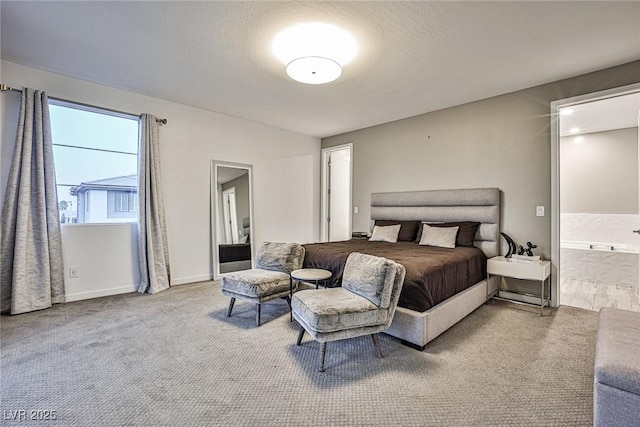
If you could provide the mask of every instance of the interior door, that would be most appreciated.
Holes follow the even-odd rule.
[[[638,184],[639,194],[639,213],[640,215],[640,110],[638,110],[638,126],[637,130],[638,134],[638,172],[639,170],[638,176],[639,186]],[[640,242],[640,216],[638,214],[639,222],[636,226],[638,227],[633,232],[638,234],[638,239]],[[640,304],[640,283],[638,283],[638,301]],[[639,273],[640,278],[640,262],[638,263]]]
[[[225,236],[226,242],[235,244],[238,243],[238,234],[236,230],[238,230],[237,221],[237,212],[235,194],[235,188],[231,188],[224,191],[223,196]]]
[[[349,146],[338,150],[331,151],[328,156],[327,175],[328,187],[327,191],[328,221],[328,241],[336,241],[349,240],[351,237],[351,150]]]

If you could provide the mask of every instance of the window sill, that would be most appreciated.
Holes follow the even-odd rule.
[[[98,223],[79,223],[73,224],[71,223],[61,224],[62,227],[80,227],[103,226],[123,226],[136,225],[139,223],[136,221],[129,221],[125,222],[120,222]]]

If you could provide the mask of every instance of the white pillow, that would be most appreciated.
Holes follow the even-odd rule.
[[[459,228],[458,226],[452,227],[432,227],[427,224],[423,224],[423,229],[419,245],[426,245],[449,248],[455,248],[456,238]]]
[[[372,235],[369,241],[378,241],[396,243],[398,239],[399,232],[401,227],[401,223],[396,225],[386,226],[380,226],[376,225],[373,230]]]

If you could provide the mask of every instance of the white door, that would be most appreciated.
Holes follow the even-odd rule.
[[[351,193],[352,162],[351,153],[351,144],[343,146],[335,147],[323,150],[323,218],[322,236],[324,241],[336,241],[349,240],[351,236],[351,208],[352,204]]]
[[[238,243],[238,234],[236,230],[238,230],[237,221],[235,190],[235,186],[231,188],[223,191],[223,211],[225,235],[225,242],[234,244]]]
[[[638,169],[639,193],[640,193],[640,110],[638,110],[638,126],[637,130],[638,134]],[[640,305],[640,281],[638,284],[638,302]],[[633,231],[638,234],[639,239],[640,237],[640,226]],[[639,195],[639,219],[640,217],[640,194]],[[639,267],[639,278],[640,276],[640,262],[638,263]]]

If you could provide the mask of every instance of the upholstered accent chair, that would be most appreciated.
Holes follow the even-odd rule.
[[[322,344],[321,351],[320,372],[324,372],[324,365],[327,342],[370,334],[379,356],[383,357],[377,334],[386,330],[393,320],[405,275],[405,267],[391,260],[355,252],[349,255],[344,268],[342,287],[315,290],[315,289],[299,291],[292,297],[292,310],[293,316],[301,326],[297,342],[298,347],[301,344],[305,331]]]
[[[236,298],[256,303],[256,324],[260,327],[261,304],[276,298],[286,298],[291,308],[291,296],[297,287],[297,281],[292,280],[290,274],[293,270],[300,269],[303,263],[305,252],[304,246],[294,243],[286,243],[264,242],[257,251],[255,269],[234,272],[224,275],[221,280],[221,289],[223,294],[231,297],[227,318],[231,315]]]

